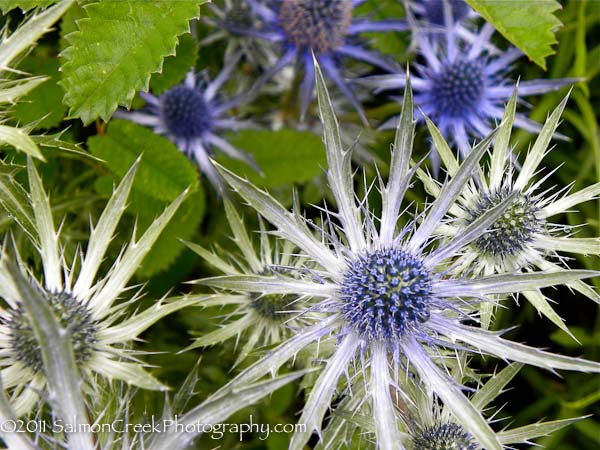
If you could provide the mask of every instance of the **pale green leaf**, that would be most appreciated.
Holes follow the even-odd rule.
[[[134,188],[147,195],[161,201],[172,201],[185,189],[191,185],[194,189],[198,183],[198,172],[194,165],[167,139],[157,135],[150,130],[139,125],[123,120],[113,120],[108,126],[105,134],[91,137],[87,142],[91,153],[105,161],[111,172],[122,178],[139,156],[143,155],[137,171]]]
[[[165,58],[161,72],[153,74],[150,80],[150,90],[157,95],[162,93],[177,84],[183,81],[186,75],[189,71],[194,69],[198,55],[198,42],[189,34],[184,34],[179,37],[179,42],[176,48],[176,56],[169,56]]]
[[[199,16],[199,6],[204,0],[185,0],[170,2],[151,2],[135,0],[111,1],[96,2],[85,6],[88,17],[77,21],[78,30],[66,36],[70,45],[60,54],[64,58],[62,84],[66,92],[65,102],[69,107],[69,117],[79,117],[86,124],[99,117],[107,121],[119,105],[129,106],[137,90],[147,90],[151,74],[160,71],[165,57],[174,54],[178,36],[189,30],[189,21]]]
[[[513,1],[499,0],[466,0],[468,4],[485,18],[489,22],[507,39],[521,50],[533,61],[542,68],[546,69],[545,57],[555,54],[551,46],[557,42],[554,34],[555,30],[563,24],[554,16],[553,12],[561,8],[560,3],[554,0],[540,0],[525,2],[519,2],[517,6]]]
[[[57,58],[45,54],[45,49],[41,50],[39,48],[19,64],[19,69],[37,76],[46,76],[46,81],[23,97],[10,113],[18,122],[27,124],[32,123],[35,129],[48,129],[59,125],[67,111],[62,102],[64,92],[61,86],[57,84],[59,77],[59,63]]]
[[[257,186],[266,187],[271,187],[307,182],[312,178],[321,174],[326,164],[324,148],[320,137],[309,132],[290,129],[283,129],[278,131],[245,130],[229,136],[228,140],[236,147],[252,155],[264,175],[258,173],[244,162],[232,159],[220,154],[217,156],[217,160],[227,168],[240,175],[247,178]]]

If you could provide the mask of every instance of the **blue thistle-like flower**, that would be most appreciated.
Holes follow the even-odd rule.
[[[73,359],[85,385],[84,391],[91,393],[100,390],[101,379],[118,380],[146,389],[164,390],[165,386],[145,370],[139,357],[145,353],[131,348],[131,344],[148,328],[167,315],[203,300],[205,296],[194,298],[190,296],[163,298],[152,307],[126,315],[123,309],[136,303],[141,296],[141,291],[131,295],[129,299],[124,299],[123,294],[132,288],[126,286],[141,262],[188,194],[187,190],[171,203],[144,233],[132,240],[112,263],[109,270],[101,269],[101,265],[108,262],[107,251],[124,212],[139,161],[132,166],[114,192],[97,222],[91,229],[86,252],[80,252],[80,259],[70,264],[64,260],[65,248],[60,242],[60,231],[54,227],[50,202],[34,163],[29,159],[27,168],[30,189],[28,205],[32,214],[35,234],[29,236],[39,252],[43,277],[39,280],[32,276],[33,271],[17,251],[5,243],[0,249],[0,373],[3,387],[10,393],[11,405],[19,417],[32,411],[42,398],[49,396],[47,367],[44,367],[43,348],[57,343],[40,342],[34,319],[24,299],[38,296],[40,302],[46,303],[72,348]]]
[[[306,424],[306,432],[293,435],[291,450],[302,450],[313,430],[320,431],[323,418],[330,405],[337,387],[349,382],[348,391],[354,392],[353,379],[365,383],[365,396],[360,403],[371,406],[378,445],[381,450],[403,449],[390,385],[402,390],[401,372],[408,370],[442,400],[460,425],[486,450],[502,450],[502,444],[481,413],[461,391],[461,385],[447,375],[449,360],[456,348],[547,368],[600,372],[600,364],[553,354],[504,339],[499,335],[471,325],[478,320],[479,302],[493,302],[492,295],[533,290],[596,275],[593,271],[558,270],[550,273],[506,274],[496,276],[467,278],[454,275],[448,270],[453,261],[471,243],[478,238],[506,211],[514,195],[488,211],[447,242],[440,243],[435,229],[443,222],[494,137],[490,135],[475,147],[424,214],[402,229],[397,229],[404,196],[416,168],[410,168],[414,128],[412,94],[408,86],[405,92],[403,109],[393,149],[388,183],[380,179],[382,213],[376,218],[368,202],[369,192],[361,199],[356,199],[350,150],[345,150],[341,143],[339,128],[321,71],[316,64],[315,72],[328,164],[328,182],[337,205],[336,213],[324,208],[323,226],[318,227],[295,212],[290,212],[268,194],[225,169],[219,169],[230,186],[276,228],[275,235],[294,243],[305,255],[308,267],[294,276],[232,275],[203,280],[204,285],[239,292],[312,297],[312,309],[327,314],[319,323],[300,330],[239,375],[229,386],[234,390],[273,371],[313,343],[322,341],[338,343],[308,395],[300,422]]]
[[[417,32],[417,39],[419,56],[414,64],[416,75],[412,79],[415,92],[415,102],[437,125],[445,138],[455,144],[464,157],[470,149],[470,141],[474,138],[481,138],[489,133],[493,124],[501,119],[506,104],[513,90],[514,82],[509,76],[513,62],[522,55],[520,50],[511,48],[503,52],[492,52],[490,40],[494,30],[491,24],[486,23],[477,35],[467,41],[456,32],[454,27],[447,25],[443,41],[433,33]],[[543,94],[577,82],[577,78],[541,79],[520,82],[519,95],[524,96]],[[368,77],[361,81],[375,87],[380,91],[399,90],[405,86],[405,73],[397,70],[395,74]],[[514,122],[516,126],[531,132],[539,132],[542,126],[521,113],[517,113]],[[394,128],[395,118],[383,123],[382,128]],[[439,165],[438,154],[432,153],[435,170]]]
[[[387,20],[375,21],[363,18],[353,18],[353,9],[365,0],[273,0],[265,4],[257,0],[247,0],[250,6],[263,23],[262,28],[239,30],[249,35],[262,38],[272,43],[281,45],[282,55],[277,63],[263,74],[257,81],[254,88],[255,93],[265,83],[285,67],[298,61],[304,71],[303,80],[300,87],[300,104],[301,116],[305,115],[313,98],[315,77],[311,52],[313,52],[326,73],[358,112],[364,122],[367,122],[362,106],[352,89],[345,81],[339,67],[340,60],[347,57],[371,64],[389,71],[395,70],[395,66],[377,53],[364,48],[354,40],[357,35],[366,32],[406,31],[408,26],[405,20]]]
[[[258,27],[260,23],[258,18],[254,16],[246,0],[224,0],[220,2],[211,2],[206,5],[213,14],[201,16],[201,20],[212,28],[211,32],[199,41],[199,46],[209,46],[219,41],[223,41],[226,46],[224,53],[224,60],[228,60],[236,55],[241,54],[245,61],[255,68],[266,68],[276,63],[278,58],[275,50],[261,39],[244,35],[241,30]]]
[[[299,297],[252,293],[248,295],[217,295],[198,305],[207,307],[214,306],[224,307],[228,305],[235,306],[235,310],[228,314],[225,322],[217,330],[204,334],[188,347],[187,350],[217,344],[234,337],[239,341],[244,341],[236,363],[240,362],[259,346],[274,345],[291,336],[297,330],[314,322],[316,318],[313,312],[300,313],[299,308],[304,306]],[[227,275],[255,275],[272,276],[279,271],[295,273],[302,265],[303,259],[295,256],[295,246],[289,242],[272,242],[266,231],[261,232],[259,250],[255,249],[242,218],[229,201],[225,200],[224,205],[227,218],[233,234],[233,239],[240,251],[242,256],[230,254],[220,255],[215,251],[210,251],[196,244],[186,243],[190,248],[202,257],[212,266]],[[244,339],[239,338],[244,335]]]
[[[457,219],[441,225],[438,230],[449,239],[462,232],[464,228],[512,195],[513,199],[503,215],[498,218],[489,230],[473,241],[456,261],[456,270],[464,273],[489,274],[531,270],[532,267],[544,271],[552,271],[566,264],[568,258],[565,254],[600,256],[600,237],[579,237],[574,227],[552,222],[553,217],[572,211],[573,207],[596,198],[600,195],[600,181],[575,192],[570,192],[570,186],[561,190],[543,187],[548,178],[554,171],[535,177],[544,171],[540,168],[568,99],[567,95],[545,122],[539,135],[526,154],[521,168],[517,168],[516,158],[509,150],[512,127],[516,112],[517,94],[516,89],[507,106],[497,141],[492,151],[490,164],[481,164],[478,178],[467,185],[458,197],[449,214]],[[539,291],[529,291],[522,294],[539,312],[570,335],[569,330],[543,293]],[[449,149],[438,146],[444,168],[451,178],[456,172],[459,162]],[[599,304],[600,296],[591,286],[582,281],[573,281],[567,285]],[[434,196],[441,195],[439,184],[422,170],[417,173],[423,181],[428,192]],[[487,325],[491,322],[492,305],[487,305],[481,310],[482,322]],[[429,121],[432,134],[439,136],[439,130]]]
[[[187,156],[196,162],[202,172],[221,194],[225,192],[222,181],[215,170],[211,158],[216,148],[231,157],[246,162],[258,171],[260,170],[250,155],[235,147],[222,137],[222,132],[238,130],[252,126],[247,122],[239,120],[229,115],[228,111],[240,104],[243,96],[238,96],[230,100],[221,100],[218,94],[239,58],[239,54],[229,62],[212,82],[208,82],[203,78],[198,78],[195,73],[189,72],[182,84],[175,86],[158,96],[147,93],[139,93],[148,105],[140,111],[118,111],[115,116],[153,128],[154,132],[167,137]]]

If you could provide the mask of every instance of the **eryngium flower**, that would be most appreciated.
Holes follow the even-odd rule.
[[[139,298],[139,293],[125,303],[114,304],[124,292],[129,289],[126,285],[153,244],[185,198],[186,192],[179,196],[153,223],[139,239],[132,238],[131,243],[123,250],[106,275],[96,280],[98,272],[126,204],[128,195],[132,185],[137,163],[129,171],[111,197],[96,226],[92,228],[86,251],[79,262],[71,268],[64,260],[64,253],[59,244],[59,236],[54,227],[49,201],[34,165],[30,160],[28,166],[31,202],[24,210],[31,208],[33,212],[31,220],[38,235],[32,237],[40,255],[44,276],[42,281],[38,281],[17,254],[18,265],[33,289],[46,299],[58,322],[70,335],[75,359],[81,373],[91,390],[97,385],[97,376],[120,380],[142,388],[162,390],[166,387],[145,371],[138,358],[141,353],[127,347],[145,330],[164,316],[196,301],[185,298],[169,301],[160,301],[144,311],[124,317],[125,309]],[[10,259],[5,245],[0,258],[0,296],[6,305],[0,310],[0,361],[3,388],[11,390],[14,408],[19,416],[25,414],[34,407],[46,384],[41,351],[30,320],[23,307],[19,289],[6,267]]]
[[[227,315],[228,323],[222,325],[219,329],[199,337],[186,350],[217,344],[236,336],[236,342],[245,334],[244,343],[236,363],[248,356],[257,346],[274,345],[291,336],[296,330],[309,324],[312,313],[298,310],[302,303],[302,297],[285,295],[262,295],[254,293],[245,295],[216,295],[198,304],[198,306],[210,307],[217,306],[223,307],[228,305],[237,307],[234,311]],[[269,275],[279,273],[295,273],[302,266],[302,259],[294,255],[295,246],[288,241],[281,245],[279,241],[273,243],[264,229],[260,235],[260,246],[257,252],[242,220],[229,201],[224,201],[225,210],[235,243],[242,255],[223,254],[224,250],[217,247],[212,252],[194,243],[186,243],[189,247],[222,273],[233,276],[256,275]],[[194,283],[202,283],[201,279]]]
[[[226,81],[238,58],[234,56],[212,82],[206,83],[203,78],[199,79],[193,72],[189,72],[184,82],[170,89],[158,96],[143,92],[139,94],[147,103],[146,108],[140,111],[118,112],[116,116],[153,128],[155,133],[166,136],[187,156],[198,164],[201,171],[220,192],[224,194],[224,187],[211,161],[215,148],[231,157],[244,161],[259,170],[251,156],[229,143],[221,134],[226,131],[233,131],[248,127],[248,123],[234,118],[228,115],[229,110],[239,105],[242,95],[226,101],[219,100],[219,91]]]
[[[353,18],[353,9],[365,0],[271,0],[266,4],[258,0],[247,0],[250,6],[263,23],[260,29],[250,28],[242,31],[251,36],[261,37],[272,43],[281,45],[282,55],[277,63],[260,77],[254,87],[255,91],[284,68],[296,62],[302,67],[304,74],[300,89],[300,114],[304,116],[313,98],[315,78],[311,52],[313,52],[326,73],[358,112],[365,123],[366,118],[359,100],[344,79],[339,67],[339,60],[348,57],[388,70],[395,70],[395,66],[387,61],[377,53],[364,48],[354,41],[356,36],[365,32],[405,31],[409,28],[404,20],[388,20],[376,21],[363,18]]]
[[[427,386],[416,384],[410,373],[404,373],[402,381],[403,393],[391,386],[392,398],[398,416],[403,446],[411,450],[478,450],[482,448],[471,433],[458,423],[451,412]],[[457,383],[474,383],[478,386],[469,397],[471,404],[488,417],[488,422],[497,429],[502,428],[495,433],[505,449],[514,449],[514,444],[531,444],[533,439],[549,435],[558,430],[579,421],[582,417],[543,422],[512,428],[502,424],[495,409],[491,404],[505,389],[522,367],[522,364],[512,364],[488,377],[476,373],[472,370],[454,370],[450,373]],[[339,450],[350,446],[359,437],[366,441],[360,446],[361,450],[376,449],[377,445],[369,439],[375,429],[375,425],[370,417],[358,411],[363,396],[364,383],[355,383],[354,391],[345,393],[330,421],[322,433],[322,440],[314,450]]]
[[[491,24],[486,23],[475,38],[468,42],[456,35],[452,28],[448,28],[444,41],[435,40],[431,33],[421,33],[417,34],[419,57],[414,65],[417,75],[412,80],[415,91],[415,102],[437,125],[445,138],[452,141],[458,148],[464,157],[470,149],[470,140],[474,137],[481,138],[489,133],[494,123],[501,119],[503,112],[503,105],[509,100],[515,82],[508,77],[513,62],[523,54],[517,48],[511,48],[499,54],[490,54],[489,49],[490,39],[494,30]],[[519,94],[523,96],[543,94],[578,81],[574,77],[548,80],[544,79],[523,81],[520,85]],[[405,75],[401,70],[393,74],[370,77],[366,81],[380,90],[398,90],[405,86]],[[516,126],[532,132],[539,132],[541,125],[518,112],[514,122]],[[384,123],[383,128],[393,128],[396,118]],[[433,153],[434,163],[437,167],[437,155]]]
[[[451,239],[487,211],[504,201],[508,196],[513,195],[510,205],[489,229],[470,244],[455,262],[459,271],[488,275],[499,273],[519,271],[530,271],[532,267],[544,271],[552,271],[560,268],[559,263],[564,266],[567,260],[563,254],[600,255],[600,238],[574,238],[575,228],[567,225],[552,223],[551,218],[572,211],[574,206],[596,198],[600,193],[600,181],[577,192],[570,192],[572,185],[559,191],[541,188],[553,171],[538,179],[536,175],[541,172],[540,167],[557,127],[568,96],[559,105],[548,118],[535,142],[527,153],[520,171],[516,166],[516,158],[510,154],[509,147],[512,125],[514,121],[517,98],[516,89],[507,106],[502,126],[495,143],[489,166],[482,163],[477,180],[466,186],[449,212],[455,219],[444,224],[437,230]],[[538,290],[522,292],[533,306],[569,334],[568,328],[551,306],[547,298]],[[450,150],[444,147],[439,132],[432,123],[428,122],[445,168],[451,177],[457,172],[458,161]],[[566,283],[570,287],[600,304],[600,295],[587,284],[579,280]],[[418,174],[424,182],[429,193],[435,196],[441,195],[440,186],[421,170]],[[490,322],[488,316],[484,322]]]
[[[446,406],[441,403],[428,387],[414,385],[408,398],[395,397],[395,403],[402,418],[403,430],[412,436],[410,450],[477,450],[485,447],[479,444],[470,432],[457,423],[455,418]],[[481,376],[477,375],[479,386],[469,397],[471,404],[480,411],[487,414],[489,423],[500,422],[496,413],[492,413],[491,403],[502,393],[521,368],[523,364],[513,364],[494,374],[483,384]],[[531,444],[533,439],[546,436],[577,421],[582,418],[570,418],[548,422],[540,422],[515,428],[511,428],[497,424],[496,428],[502,428],[496,434],[504,449],[513,449],[515,444]],[[462,371],[454,370],[453,375],[457,382],[467,377]]]
[[[201,20],[215,30],[199,41],[200,46],[207,46],[223,40],[226,47],[224,54],[224,60],[228,60],[240,52],[246,62],[255,68],[264,68],[276,63],[278,58],[274,49],[263,40],[245,35],[241,30],[255,27],[259,25],[259,19],[252,14],[250,7],[245,0],[224,0],[220,3],[212,2],[206,5],[211,11],[213,15],[202,15]]]
[[[320,299],[315,309],[328,314],[320,323],[301,330],[242,373],[232,384],[232,388],[270,373],[311,343],[328,338],[338,341],[337,347],[329,358],[308,396],[300,422],[307,425],[307,433],[293,435],[290,449],[299,450],[307,443],[313,430],[319,430],[342,375],[350,375],[355,364],[363,373],[366,384],[364,402],[371,404],[379,448],[385,450],[402,448],[389,385],[401,387],[398,369],[411,370],[442,399],[459,423],[487,450],[499,450],[503,447],[485,419],[461,391],[461,386],[447,375],[446,366],[451,357],[444,350],[457,348],[547,368],[600,372],[600,364],[553,354],[510,341],[473,325],[478,319],[477,311],[480,301],[491,301],[489,295],[525,291],[596,275],[590,271],[558,271],[550,273],[513,274],[476,278],[455,277],[448,270],[448,264],[468,245],[483,234],[504,212],[515,196],[510,196],[499,205],[485,213],[454,238],[437,246],[436,229],[468,181],[493,137],[489,136],[475,147],[424,215],[405,228],[397,230],[403,197],[410,185],[413,172],[410,168],[414,127],[411,89],[407,83],[401,118],[393,148],[388,183],[380,182],[382,211],[380,217],[374,217],[367,197],[356,199],[350,150],[344,150],[341,144],[338,124],[318,64],[315,72],[328,164],[327,179],[337,204],[337,213],[324,208],[324,224],[318,231],[321,239],[315,237],[312,223],[295,212],[290,212],[267,193],[228,171],[220,169],[227,182],[254,208],[276,228],[275,234],[296,244],[313,267],[309,275],[227,276],[204,280],[207,285],[239,292],[304,296]]]

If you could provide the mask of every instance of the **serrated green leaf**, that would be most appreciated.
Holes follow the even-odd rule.
[[[520,2],[516,8],[514,2],[502,0],[466,0],[468,4],[485,18],[489,22],[507,39],[521,50],[533,61],[542,68],[546,69],[545,57],[555,53],[551,46],[557,42],[553,32],[563,24],[554,16],[553,12],[561,8],[560,3],[554,0],[539,0],[528,2]]]
[[[91,137],[88,141],[88,147],[92,154],[104,160],[111,172],[119,177],[123,177],[139,155],[143,154],[134,184],[135,189],[155,199],[165,201],[172,201],[184,190],[189,186],[197,187],[198,183],[198,172],[194,165],[167,139],[155,134],[151,130],[130,122],[122,120],[113,120],[108,126],[105,134]]]
[[[309,132],[286,129],[273,132],[269,131],[247,130],[229,136],[229,142],[252,155],[265,176],[255,172],[252,168],[242,162],[220,155],[216,158],[221,164],[241,176],[246,177],[256,185],[263,187],[273,187],[291,183],[303,183],[322,173],[322,168],[326,167],[325,152],[321,138]]]
[[[4,13],[13,9],[18,8],[24,11],[28,11],[34,8],[41,7],[46,7],[50,5],[57,0],[0,0],[0,10]]]
[[[57,58],[53,57],[42,50],[40,52],[39,47],[34,52],[19,65],[19,69],[35,75],[42,75],[48,77],[46,81],[23,97],[18,104],[16,104],[12,112],[13,118],[20,123],[34,123],[34,129],[48,129],[59,125],[63,118],[66,112],[66,108],[62,102],[64,92],[61,86],[57,84],[59,77],[59,64]]]
[[[138,90],[147,90],[151,73],[161,71],[164,57],[174,54],[178,36],[189,30],[189,21],[199,16],[199,6],[204,0],[184,0],[173,2],[151,2],[136,0],[115,2],[97,2],[85,6],[88,17],[77,21],[78,30],[65,37],[70,45],[60,54],[66,59],[62,67],[63,77],[61,83],[66,91],[65,102],[69,107],[69,117],[79,117],[86,124],[99,117],[107,121],[119,105],[128,106]]]
[[[188,71],[194,68],[198,55],[198,42],[189,34],[185,34],[179,37],[179,42],[176,49],[176,55],[165,58],[162,69],[162,72],[153,74],[150,81],[150,90],[156,94],[160,94],[183,81]]]

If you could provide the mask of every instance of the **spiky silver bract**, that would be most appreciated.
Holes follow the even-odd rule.
[[[307,399],[300,421],[308,426],[307,433],[293,435],[291,449],[300,450],[309,439],[311,431],[321,429],[322,420],[338,387],[352,391],[353,377],[357,372],[366,383],[364,404],[371,404],[379,448],[386,450],[402,448],[389,385],[401,388],[399,369],[410,370],[420,382],[441,398],[460,424],[483,447],[489,450],[500,450],[503,446],[485,419],[462,392],[461,386],[447,375],[445,368],[453,355],[445,349],[462,349],[546,368],[599,372],[600,364],[553,354],[503,339],[499,335],[465,323],[478,320],[477,308],[481,301],[492,302],[491,294],[520,292],[594,276],[596,272],[559,270],[552,273],[510,274],[473,278],[457,277],[448,272],[448,265],[471,243],[482,235],[505,211],[513,199],[512,195],[477,219],[460,234],[444,243],[439,242],[436,228],[448,218],[447,214],[470,179],[494,135],[489,136],[474,148],[426,212],[403,229],[397,229],[403,199],[416,169],[410,165],[414,129],[412,95],[409,82],[405,91],[403,108],[393,148],[388,182],[379,179],[382,202],[381,217],[374,216],[366,198],[356,199],[350,151],[341,146],[338,124],[320,69],[315,61],[316,81],[328,163],[327,178],[337,205],[336,213],[324,208],[324,223],[319,229],[296,211],[290,212],[265,192],[224,169],[219,169],[225,179],[247,202],[275,227],[275,234],[294,243],[313,266],[312,271],[293,279],[258,276],[224,277],[204,280],[205,284],[216,288],[233,289],[241,293],[290,294],[314,297],[315,309],[328,314],[321,322],[301,330],[240,374],[230,385],[232,389],[271,373],[311,343],[332,339],[338,342],[336,349],[326,362]],[[403,261],[396,272],[390,261]],[[358,308],[364,313],[364,320],[351,309]]]
[[[127,173],[111,197],[96,225],[92,227],[87,249],[72,266],[64,262],[64,252],[54,225],[49,199],[33,162],[29,159],[28,170],[31,201],[24,210],[31,209],[35,234],[31,239],[38,250],[44,275],[43,280],[39,282],[17,252],[11,252],[7,242],[2,249],[0,263],[0,294],[5,306],[1,311],[0,340],[1,354],[0,363],[3,386],[14,394],[12,403],[18,417],[25,414],[35,406],[46,385],[43,356],[43,347],[52,343],[40,344],[34,321],[24,302],[24,288],[32,292],[44,302],[62,330],[69,338],[77,368],[92,390],[99,387],[97,376],[123,381],[142,388],[164,390],[165,386],[145,371],[138,357],[143,354],[127,348],[141,333],[161,318],[184,307],[192,305],[204,297],[181,297],[161,300],[148,309],[125,317],[122,309],[139,299],[140,292],[124,303],[115,304],[127,288],[127,283],[162,231],[187,195],[187,191],[181,194],[156,220],[138,240],[133,239],[123,250],[106,275],[98,277],[99,270],[124,210],[134,177],[138,162]],[[15,275],[13,270],[19,270],[21,274]]]

